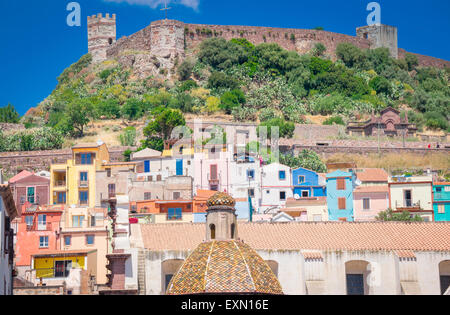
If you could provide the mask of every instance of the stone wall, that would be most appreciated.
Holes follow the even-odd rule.
[[[35,171],[46,170],[50,170],[50,165],[53,164],[65,163],[67,160],[72,158],[72,154],[71,149],[61,149],[63,150],[40,151],[18,152],[0,152],[0,168],[2,168],[5,174],[12,176],[23,170]],[[110,158],[112,162],[123,161],[123,152],[129,148],[127,147],[112,147],[108,149],[110,153]]]
[[[16,131],[25,130],[25,128],[23,124],[5,123],[0,123],[0,131],[3,132],[12,131]]]
[[[188,48],[191,52],[195,51],[199,44],[206,39],[214,37],[221,37],[227,40],[235,38],[244,38],[256,45],[263,43],[276,43],[288,50],[296,51],[302,54],[310,52],[316,43],[323,43],[327,49],[327,54],[334,58],[336,48],[339,43],[350,43],[362,49],[374,48],[384,46],[389,48],[394,57],[404,58],[405,50],[397,48],[397,28],[383,25],[374,30],[369,27],[357,28],[358,35],[354,36],[318,30],[283,28],[265,27],[188,24],[173,20],[161,20],[152,22],[149,26],[127,37],[123,37],[108,48],[106,52],[107,59],[116,58],[127,66],[138,68],[147,67],[146,71],[141,71],[142,76],[158,74],[161,69],[169,69],[175,64],[177,57],[181,60],[184,56],[184,50]],[[420,66],[430,66],[441,67],[450,66],[450,62],[432,57],[418,55]]]
[[[65,290],[64,286],[44,286],[40,287],[28,287],[14,288],[13,293],[13,295],[65,295]]]

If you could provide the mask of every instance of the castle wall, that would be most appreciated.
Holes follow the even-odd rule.
[[[101,13],[97,15],[91,16],[88,17],[88,51],[92,54],[93,62],[97,62],[102,61],[107,59],[107,55],[106,52],[107,48],[114,44],[116,41],[116,16],[114,13],[111,18],[108,13],[104,18]]]
[[[393,57],[404,58],[406,51],[397,47],[397,28],[385,25],[375,26],[368,26],[357,28],[357,36],[353,36],[318,30],[280,28],[268,27],[238,26],[207,25],[201,24],[186,24],[182,22],[173,20],[162,20],[152,22],[149,26],[127,37],[123,37],[106,49],[106,59],[118,58],[125,66],[132,66],[149,69],[140,72],[156,74],[160,68],[169,69],[184,58],[186,49],[195,51],[200,43],[208,38],[219,37],[229,40],[236,38],[244,38],[256,45],[263,43],[276,43],[285,49],[297,52],[301,54],[310,52],[314,47],[316,43],[322,43],[327,49],[326,53],[335,59],[335,51],[339,43],[350,43],[362,49],[371,49],[379,47],[388,47]],[[417,54],[420,66],[450,67],[450,62],[440,59]],[[137,56],[125,56],[127,51],[134,53],[138,53]]]
[[[316,43],[323,43],[327,49],[326,53],[334,57],[336,48],[339,43],[348,42],[362,49],[368,49],[371,43],[365,39],[347,35],[324,31],[316,30],[263,27],[239,26],[222,26],[214,25],[186,24],[185,27],[186,40],[188,48],[194,48],[204,40],[215,36],[224,38],[228,40],[235,38],[245,38],[256,45],[263,43],[275,43],[288,50],[296,51],[300,53],[307,53],[311,51]]]

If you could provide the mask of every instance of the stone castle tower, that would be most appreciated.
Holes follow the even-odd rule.
[[[104,18],[100,13],[96,16],[88,17],[88,50],[91,54],[93,58],[93,62],[99,62],[107,59],[107,49],[116,42],[116,13],[111,16],[107,13]]]
[[[370,48],[373,49],[384,47],[388,48],[390,52],[392,57],[398,59],[398,31],[396,27],[386,25],[382,24],[375,24],[370,26],[365,26],[357,28],[357,37],[369,40],[370,42]]]

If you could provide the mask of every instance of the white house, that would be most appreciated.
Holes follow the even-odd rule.
[[[272,164],[263,166],[261,169],[261,194],[259,210],[260,213],[271,209],[284,207],[288,198],[293,198],[292,181],[292,176],[290,167],[277,163],[272,163]]]
[[[18,215],[13,198],[9,185],[0,185],[0,295],[12,295],[13,289],[13,282],[14,246],[14,234],[11,223]]]

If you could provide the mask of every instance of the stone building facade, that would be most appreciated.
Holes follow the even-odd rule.
[[[104,18],[100,13],[97,15],[89,16],[87,24],[88,24],[88,49],[91,54],[94,62],[102,61],[106,59],[106,49],[112,45],[116,40],[116,14],[113,14],[110,18],[110,14],[106,14]]]

